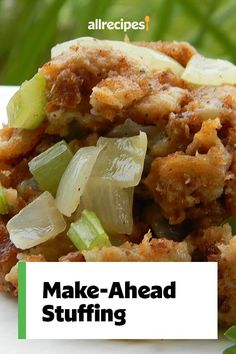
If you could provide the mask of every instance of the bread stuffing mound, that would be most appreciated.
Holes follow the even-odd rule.
[[[140,67],[133,57],[113,48],[99,48],[95,46],[75,45],[50,60],[39,71],[46,79],[45,119],[33,130],[4,126],[0,133],[0,183],[5,189],[8,206],[8,212],[1,215],[0,228],[0,289],[17,295],[17,261],[49,261],[76,262],[87,261],[143,262],[162,261],[166,262],[215,261],[219,263],[219,320],[221,325],[228,326],[236,323],[236,234],[227,219],[236,215],[236,87],[232,85],[205,86],[191,84],[169,69],[151,70],[146,66]],[[147,151],[141,180],[134,189],[133,208],[133,230],[131,234],[120,233],[109,235],[111,244],[80,251],[67,235],[71,218],[65,218],[68,225],[65,231],[52,239],[27,249],[19,249],[11,242],[6,225],[10,219],[41,195],[42,191],[29,170],[28,162],[63,139],[67,142],[73,152],[88,146],[95,146],[100,136],[114,138],[130,137],[138,134],[142,130],[148,135]],[[185,42],[134,43],[140,48],[160,52],[172,58],[184,68],[196,53],[195,49]]]

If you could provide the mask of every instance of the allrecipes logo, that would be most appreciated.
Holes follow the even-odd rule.
[[[91,30],[106,30],[104,29],[113,30],[121,30],[125,32],[132,29],[133,30],[144,30],[149,31],[149,26],[150,18],[149,16],[145,16],[143,21],[126,21],[122,18],[118,21],[112,22],[114,21],[104,21],[101,19],[96,19],[93,21],[89,21],[88,24],[88,29]]]

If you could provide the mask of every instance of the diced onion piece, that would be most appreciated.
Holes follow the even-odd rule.
[[[119,50],[125,53],[129,57],[140,60],[143,63],[151,70],[168,70],[172,71],[175,75],[181,75],[184,69],[179,63],[170,57],[163,53],[159,51],[153,50],[149,48],[139,46],[124,42],[120,41],[109,41],[109,44],[113,47],[111,48],[115,50]]]
[[[170,70],[177,75],[181,75],[184,69],[179,63],[170,57],[159,51],[153,50],[145,47],[141,47],[133,44],[120,41],[104,40],[99,40],[95,38],[89,37],[83,37],[72,40],[59,44],[52,48],[51,53],[52,58],[57,56],[68,50],[74,46],[93,47],[106,50],[118,50],[125,54],[128,57],[136,60],[141,67],[146,67],[150,70]]]
[[[211,85],[213,86],[227,84],[236,85],[236,66],[230,62],[225,60],[205,58],[206,57],[196,54],[191,58],[186,67],[181,77],[184,80],[190,83],[200,85]]]
[[[85,147],[80,149],[79,149],[70,162],[65,171],[60,181],[57,192],[56,199],[56,203],[58,208],[63,215],[70,216],[75,211],[80,201],[80,198],[83,192],[92,170],[98,155],[102,148],[98,147]]]
[[[101,40],[91,37],[79,37],[79,38],[67,41],[64,42],[56,45],[51,49],[51,58],[53,58],[67,51],[72,47],[79,47],[77,46],[86,47],[91,47],[98,48],[106,50],[111,50],[112,48],[110,44],[109,46],[109,41],[105,40]]]
[[[67,234],[77,249],[82,250],[89,250],[95,247],[101,248],[105,246],[111,246],[108,236],[105,232],[100,222],[95,213],[87,210],[83,210],[80,218],[76,222],[71,224],[70,228]]]
[[[0,183],[0,213],[1,215],[8,214],[9,211],[8,204],[5,191],[5,189]]]
[[[56,207],[55,201],[49,192],[45,192],[29,204],[24,208],[7,223],[7,229],[10,235],[10,239],[17,248],[24,249],[28,249],[37,245],[45,242],[53,238],[65,230],[66,224],[63,217]]]
[[[60,141],[39,155],[32,159],[29,163],[29,168],[36,181],[37,181],[40,187],[43,191],[48,190],[54,197],[55,195],[61,178],[66,168],[73,156],[71,151],[65,141]]]
[[[28,129],[34,129],[38,127],[43,120],[45,116],[44,110],[46,99],[46,81],[45,77],[41,73],[37,73],[33,78],[28,81],[23,82],[20,88],[10,100],[7,106],[8,123],[10,127]]]
[[[92,177],[100,177],[107,180],[113,181],[117,187],[124,188],[132,187],[138,185],[142,174],[147,146],[147,138],[146,133],[142,132],[137,136],[124,138],[108,138],[100,137],[96,145],[104,148],[99,155],[92,172]]]
[[[119,188],[117,185],[110,181],[99,178],[90,178],[82,197],[81,203],[84,208],[94,211],[100,220],[105,230],[109,235],[117,233],[131,234],[133,229],[133,219],[132,215],[133,199],[133,188],[123,189]]]

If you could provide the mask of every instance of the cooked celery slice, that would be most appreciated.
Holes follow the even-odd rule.
[[[66,168],[73,156],[71,151],[65,141],[60,141],[39,155],[32,159],[29,163],[29,168],[32,174],[42,190],[46,190],[55,196],[57,191],[58,186],[62,176]]]
[[[222,354],[235,354],[236,352],[236,345],[233,346],[228,348],[224,350]]]
[[[67,234],[75,246],[80,250],[88,250],[97,247],[110,246],[111,244],[108,237],[95,213],[87,210],[83,210],[80,218],[76,222],[71,224],[70,228]]]
[[[224,334],[229,340],[236,342],[236,325],[234,325],[230,327]]]
[[[9,210],[7,201],[5,193],[5,189],[0,183],[0,213],[1,215],[8,214]]]
[[[20,88],[11,99],[8,104],[7,107],[8,123],[10,127],[28,129],[36,129],[43,120],[45,116],[44,108],[46,100],[46,81],[45,77],[41,73],[37,73],[33,78],[28,81],[23,82]]]

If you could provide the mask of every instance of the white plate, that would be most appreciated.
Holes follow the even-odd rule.
[[[100,340],[88,340],[84,341],[78,340],[17,340],[17,305],[16,300],[2,294],[0,296],[0,354],[19,354],[77,354],[81,353],[96,354],[126,353],[143,354],[220,354],[230,343],[223,339],[207,341],[175,341],[165,341],[161,340],[157,341],[132,340],[128,341]],[[12,94],[16,91],[17,87],[7,87],[2,86],[0,89],[0,118],[1,122],[7,122],[5,107]]]

